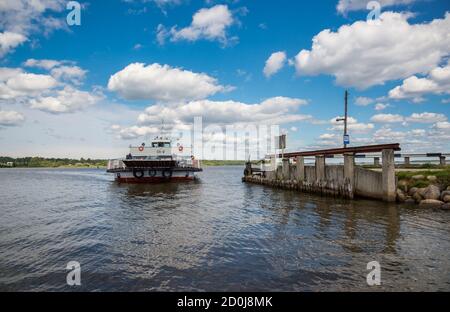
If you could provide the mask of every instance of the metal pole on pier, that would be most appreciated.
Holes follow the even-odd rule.
[[[345,94],[345,106],[344,110],[345,110],[344,118],[337,118],[336,121],[344,121],[344,134],[343,138],[344,144],[344,148],[346,148],[349,143],[349,137],[347,131],[348,110],[348,92],[346,89]]]

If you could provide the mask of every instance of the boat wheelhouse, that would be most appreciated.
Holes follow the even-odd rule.
[[[175,181],[187,181],[196,179],[196,173],[202,171],[200,160],[195,159],[190,148],[186,148],[179,144],[173,148],[170,138],[157,137],[147,146],[144,142],[139,146],[130,146],[129,154],[125,158],[112,160],[108,162],[107,172],[115,174],[115,180],[124,183],[153,183]]]

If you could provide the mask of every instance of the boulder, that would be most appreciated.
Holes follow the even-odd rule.
[[[417,187],[413,187],[409,190],[408,194],[411,196],[415,195],[413,194],[415,193],[419,190],[418,189]]]
[[[443,191],[441,194],[441,199],[442,201],[444,197],[448,195],[450,195],[450,191]]]
[[[420,196],[424,197],[425,196],[426,188],[418,188],[417,193],[421,195]]]
[[[429,175],[431,176],[427,176],[427,180],[431,182],[436,182],[437,181],[437,177],[435,176]]]
[[[447,189],[445,190],[450,191],[450,186],[447,186]]]
[[[408,182],[405,180],[401,180],[398,182],[398,186],[404,191],[407,192],[408,190]]]
[[[413,205],[414,204],[415,206],[416,202],[413,198],[408,198],[405,200],[405,204]]]
[[[442,201],[431,199],[425,199],[420,202],[419,206],[423,208],[439,208],[444,204]]]
[[[419,191],[417,191],[417,192],[413,194],[412,198],[414,199],[416,203],[420,203],[423,199],[423,197],[421,196]]]
[[[446,203],[450,203],[450,195],[446,195],[441,199]]]
[[[424,198],[424,199],[428,199],[439,200],[440,198],[440,188],[434,185],[429,185],[425,190],[423,193],[423,195],[421,194]]]
[[[450,210],[450,203],[445,203],[447,204],[442,205],[440,208],[444,210]]]
[[[406,200],[406,196],[402,190],[401,189],[397,189],[397,201],[402,202],[404,202]]]
[[[411,179],[416,180],[423,180],[425,177],[422,175],[415,175],[411,177],[413,178]]]

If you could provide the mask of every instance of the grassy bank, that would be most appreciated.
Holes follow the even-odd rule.
[[[15,158],[9,157],[0,157],[0,167],[10,167],[6,165],[11,162],[15,168],[98,168],[96,167],[102,168],[107,166],[107,160],[98,159],[82,158],[78,159],[60,158],[54,158],[32,157]]]
[[[18,168],[106,168],[108,160],[84,158],[79,159],[61,158],[26,157],[22,158],[4,157],[0,157],[0,167],[8,167],[6,163],[13,163],[13,167]],[[219,160],[203,160],[202,162],[203,166],[244,166],[246,161],[242,160],[229,160],[225,161]]]
[[[400,171],[396,173],[399,181],[399,186],[417,187],[419,188],[426,187],[431,184],[437,184],[446,187],[450,185],[450,166],[445,167],[438,170],[426,170]]]
[[[244,166],[246,162],[247,161],[242,160],[203,160],[202,163],[203,166]]]

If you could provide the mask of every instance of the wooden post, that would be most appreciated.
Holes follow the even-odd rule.
[[[385,201],[392,202],[396,201],[396,182],[395,169],[394,154],[394,150],[390,149],[382,149],[382,176],[383,198]]]
[[[445,156],[441,156],[439,157],[440,161],[440,165],[442,166],[445,166],[446,164],[446,157]]]
[[[296,159],[297,173],[298,177],[298,181],[304,181],[305,179],[305,172],[304,157],[302,156],[297,156]]]

